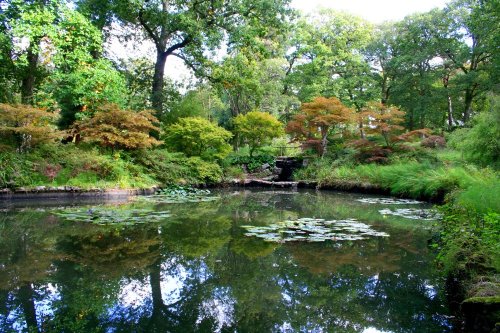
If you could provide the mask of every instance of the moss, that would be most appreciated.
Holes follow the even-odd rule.
[[[480,304],[478,303],[485,304],[499,304],[500,306],[500,295],[496,296],[478,297],[472,297],[467,299],[462,302],[464,304],[469,303]]]

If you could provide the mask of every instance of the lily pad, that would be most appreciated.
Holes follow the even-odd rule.
[[[408,199],[388,198],[362,198],[360,199],[355,199],[358,201],[364,203],[374,204],[395,205],[403,205],[418,204],[422,204],[423,202],[415,200]]]
[[[160,221],[171,216],[168,211],[156,211],[145,209],[124,209],[113,207],[93,207],[89,208],[73,208],[55,212],[55,214],[69,221],[78,222],[84,222],[102,225],[132,225]]]
[[[398,216],[409,219],[422,220],[435,220],[441,218],[441,215],[435,211],[431,209],[423,209],[407,208],[402,209],[383,209],[378,211],[383,215],[391,215]]]
[[[153,195],[135,197],[134,200],[142,202],[175,204],[180,203],[186,203],[207,202],[219,200],[221,198],[218,196],[211,196],[210,190],[206,189],[200,189],[180,186],[172,187],[160,190]]]
[[[276,223],[266,226],[252,226],[246,225],[241,227],[247,230],[244,236],[261,238],[266,241],[279,242],[294,242],[301,241],[314,242],[354,240],[362,240],[371,237],[389,237],[387,233],[376,231],[366,224],[353,219],[341,220],[330,220],[311,218],[303,218],[295,220],[288,220]]]

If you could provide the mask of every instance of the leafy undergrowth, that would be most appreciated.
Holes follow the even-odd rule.
[[[148,188],[162,184],[200,184],[221,182],[222,176],[222,169],[218,164],[205,161],[197,157],[187,157],[180,153],[171,153],[165,150],[145,150],[132,153],[104,152],[96,148],[89,148],[84,145],[76,146],[72,144],[56,144],[42,146],[32,152],[21,154],[14,151],[0,151],[0,188],[10,188],[44,186],[56,187],[63,186],[72,186],[84,189],[98,188],[102,189],[111,188]]]

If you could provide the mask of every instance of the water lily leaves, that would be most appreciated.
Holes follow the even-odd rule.
[[[147,209],[118,209],[115,207],[93,207],[89,208],[73,208],[57,212],[54,213],[68,221],[77,222],[83,222],[92,223],[100,225],[131,225],[154,222],[160,221],[171,216],[168,211],[155,211]]]
[[[330,220],[311,218],[303,218],[295,220],[286,220],[266,226],[254,226],[246,225],[241,227],[247,230],[244,236],[253,237],[257,237],[270,242],[294,242],[301,241],[314,242],[335,241],[347,241],[362,240],[371,237],[389,237],[387,233],[376,231],[369,226],[354,219],[340,220]]]
[[[359,198],[361,199],[356,199],[356,201],[364,203],[374,204],[395,205],[403,205],[418,204],[422,204],[423,202],[415,200],[408,199],[388,198]]]
[[[218,196],[210,196],[211,193],[210,190],[204,189],[199,189],[188,187],[175,186],[176,187],[159,190],[156,194],[147,196],[141,196],[135,197],[136,201],[152,203],[168,203],[170,204],[185,203],[206,202],[218,200],[221,198]]]
[[[405,209],[383,209],[378,211],[383,215],[390,215],[399,216],[405,218],[419,220],[436,220],[442,217],[441,215],[435,211],[431,209],[429,209],[403,208]]]

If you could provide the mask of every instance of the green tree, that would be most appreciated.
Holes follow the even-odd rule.
[[[15,78],[20,81],[20,85],[21,99],[23,104],[32,104],[36,87],[39,83],[41,78],[45,76],[45,72],[44,67],[39,65],[44,61],[43,46],[56,38],[57,34],[56,23],[59,18],[58,14],[61,4],[58,0],[52,1],[31,0],[25,1],[12,0],[6,2],[5,7],[4,21],[3,23],[6,34],[10,40],[17,55],[14,61]],[[23,41],[23,44],[21,44],[15,41]]]
[[[117,105],[109,104],[99,108],[97,112],[90,118],[75,123],[75,126],[84,141],[94,142],[105,148],[117,149],[133,149],[150,148],[162,143],[151,136],[151,132],[158,132],[161,130],[153,124],[159,122],[153,115],[153,111],[149,110],[138,112],[127,110],[121,110]]]
[[[127,95],[126,82],[121,74],[114,68],[112,63],[105,59],[100,59],[94,62],[82,64],[70,72],[56,72],[45,84],[45,90],[51,93],[54,100],[61,109],[61,117],[59,125],[63,128],[69,127],[76,120],[81,120],[91,117],[102,105],[111,103],[116,104],[123,108],[126,104],[126,97]]]
[[[192,117],[198,117],[220,123],[224,123],[224,113],[226,110],[226,106],[218,95],[216,90],[209,85],[201,85],[193,90],[187,92],[178,103],[173,105],[172,110],[165,114],[162,120],[163,123],[168,124],[174,124],[179,118]]]
[[[284,135],[283,124],[272,115],[265,112],[253,111],[243,115],[239,115],[234,119],[235,131],[239,139],[248,144],[250,148],[250,156],[253,156],[254,150],[266,144],[270,143],[273,138],[277,138]]]
[[[205,119],[197,117],[180,118],[178,122],[165,129],[166,134],[164,138],[167,147],[175,151],[182,152],[189,156],[199,156],[211,160],[221,160],[231,151],[231,147],[227,142],[233,136],[230,132]]]
[[[500,96],[492,94],[489,97],[490,104],[488,110],[476,116],[473,120],[473,127],[458,129],[451,134],[449,139],[450,145],[460,150],[466,160],[482,166],[492,166],[497,169],[500,169]]]
[[[315,96],[337,96],[342,102],[359,110],[376,94],[376,81],[369,64],[363,56],[363,52],[370,42],[373,27],[365,20],[345,13],[341,13],[330,10],[323,10],[308,16],[304,17],[298,25],[295,40],[292,44],[294,51],[289,58],[289,62],[292,66],[289,82],[298,90],[299,100],[303,101],[309,101]]]
[[[99,18],[110,17],[104,14],[107,8],[111,10],[116,18],[125,24],[131,24],[141,29],[149,41],[153,42],[156,50],[156,57],[151,98],[153,107],[159,112],[163,112],[163,90],[166,59],[170,56],[178,56],[199,73],[207,61],[207,50],[217,50],[225,39],[234,47],[252,42],[257,37],[265,36],[270,29],[281,25],[289,11],[288,6],[288,0],[271,1],[267,0],[251,0],[242,2],[238,0],[222,1],[199,1],[195,0],[183,1],[143,0],[139,1],[121,0],[107,0],[105,4],[99,5],[100,12]],[[79,6],[89,8],[88,3],[95,3],[95,0],[79,0]]]

